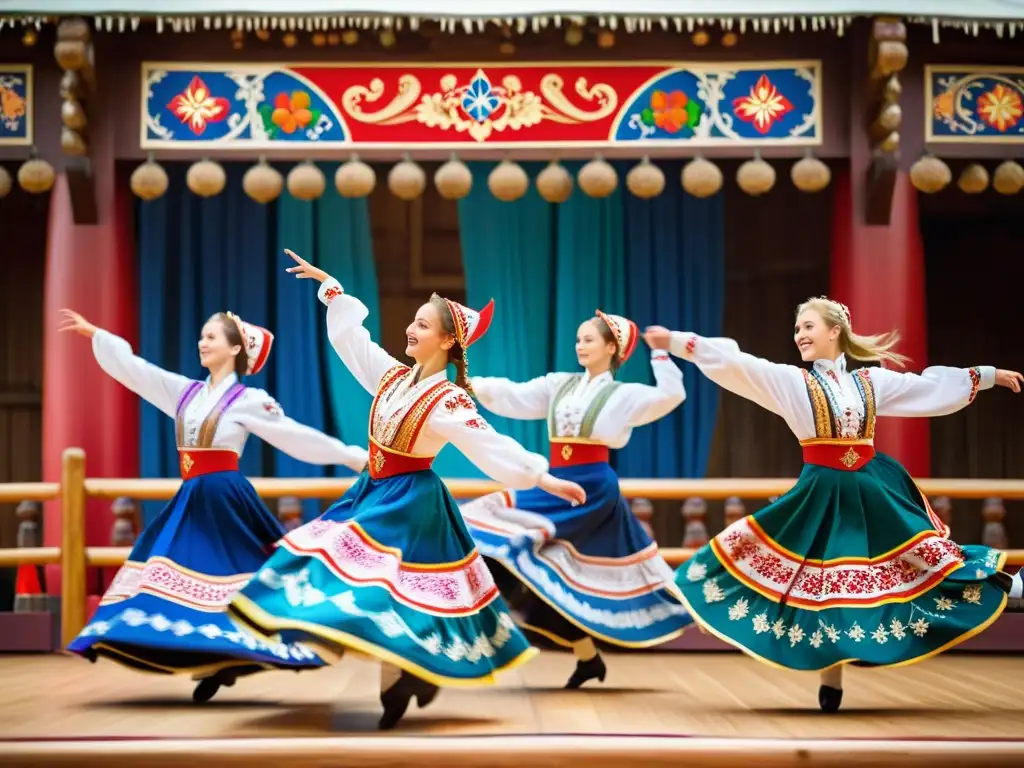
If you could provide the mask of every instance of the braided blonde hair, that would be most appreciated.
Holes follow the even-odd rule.
[[[875,335],[860,335],[853,332],[850,312],[846,305],[823,296],[810,298],[798,306],[796,313],[797,317],[808,309],[818,313],[830,328],[838,327],[840,331],[839,341],[840,351],[852,359],[860,361],[884,361],[903,367],[910,358],[893,351],[901,337],[897,330]]]

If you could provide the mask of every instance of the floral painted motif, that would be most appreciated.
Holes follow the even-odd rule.
[[[14,90],[10,88],[0,87],[0,115],[5,126],[10,130],[17,130],[21,120],[26,115],[26,104],[25,99]]]
[[[977,113],[991,127],[1002,133],[1016,126],[1024,113],[1021,96],[1018,91],[1007,87],[1001,83],[997,83],[992,89],[979,97],[977,103]]]
[[[179,94],[167,105],[171,112],[197,136],[202,135],[208,124],[222,121],[227,117],[231,109],[229,101],[224,97],[213,96],[203,80],[196,74],[185,90]]]
[[[737,117],[742,120],[751,124],[760,134],[767,134],[775,122],[794,109],[793,105],[771,82],[766,74],[762,74],[747,96],[735,99],[733,105]]]
[[[277,94],[272,105],[264,104],[260,106],[260,113],[263,119],[265,129],[270,138],[275,138],[281,133],[290,135],[316,124],[321,114],[320,110],[311,109],[312,102],[309,92],[298,90],[290,94],[282,92]]]
[[[654,126],[663,130],[670,134],[675,134],[681,131],[684,127],[692,130],[698,123],[703,110],[699,102],[691,98],[681,90],[674,90],[668,93],[657,89],[651,95],[650,106],[641,112],[641,121],[648,126]]]

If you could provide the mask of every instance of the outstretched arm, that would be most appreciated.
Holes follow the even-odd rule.
[[[280,450],[301,461],[313,464],[330,465],[344,465],[357,472],[361,472],[368,460],[367,450],[357,446],[350,446],[309,426],[300,423],[285,415],[279,404],[265,390],[248,388],[242,399],[228,411],[232,419],[249,431]]]
[[[472,377],[471,382],[474,394],[482,405],[491,412],[504,417],[526,420],[546,418],[551,398],[568,374],[552,373],[523,382],[514,382],[506,378],[492,377]]]
[[[626,424],[631,427],[637,427],[654,422],[664,417],[685,401],[686,395],[682,372],[664,349],[652,349],[651,362],[655,380],[654,386],[636,383],[628,383],[622,386],[625,393],[622,404],[617,406],[625,410]]]
[[[919,373],[899,372],[882,368],[870,368],[870,375],[876,392],[877,414],[881,416],[916,417],[928,417],[948,415],[964,408],[973,401],[978,391],[991,388],[996,385],[1006,386],[1015,392],[1020,392],[1022,377],[1019,372],[1000,370],[990,366],[963,368],[932,366]]]
[[[372,340],[363,323],[369,313],[365,305],[356,298],[346,294],[339,282],[286,248],[285,252],[297,263],[286,270],[300,279],[314,279],[321,283],[317,297],[328,307],[327,318],[328,337],[335,351],[360,384],[372,395],[376,393],[380,382],[386,372],[400,363]]]
[[[66,309],[62,311],[61,331],[74,331],[91,338],[94,356],[104,372],[172,418],[176,415],[178,400],[192,380],[179,374],[167,371],[135,355],[130,344],[124,339],[91,324],[77,313]]]

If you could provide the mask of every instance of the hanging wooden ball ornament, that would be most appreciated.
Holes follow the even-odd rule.
[[[505,202],[512,202],[524,196],[529,187],[529,179],[524,169],[517,163],[505,160],[495,167],[488,176],[488,187],[492,194],[498,199]]]
[[[453,155],[451,159],[438,168],[434,176],[434,184],[442,198],[449,200],[458,200],[466,197],[471,192],[473,179],[472,173],[463,162]]]
[[[791,178],[794,185],[801,191],[808,193],[816,193],[826,188],[831,181],[831,172],[829,166],[824,162],[808,153],[805,157],[794,164],[791,170]]]
[[[721,189],[723,184],[723,175],[720,169],[716,164],[701,157],[696,157],[684,166],[681,176],[681,183],[686,192],[698,198],[706,198],[718,193]]]
[[[573,180],[571,174],[561,165],[553,159],[538,175],[536,181],[537,190],[543,199],[550,203],[563,204],[571,196],[573,189]]]
[[[13,184],[12,177],[5,167],[0,166],[0,199],[4,198],[11,192]]]
[[[52,189],[56,176],[53,166],[47,161],[33,157],[21,165],[17,174],[19,186],[30,194],[42,194]]]
[[[373,168],[353,155],[348,161],[339,166],[335,175],[335,185],[340,195],[345,198],[356,198],[365,197],[372,193],[376,184],[376,174]]]
[[[1001,194],[1006,195],[1013,195],[1018,193],[1024,186],[1024,169],[1021,165],[1014,161],[1005,161],[998,166],[993,174],[992,185],[995,190]]]
[[[612,194],[618,186],[617,174],[611,165],[598,156],[593,160],[584,165],[580,170],[577,178],[580,188],[589,196],[595,198],[603,198]]]
[[[243,176],[242,183],[243,190],[249,198],[260,204],[266,204],[278,199],[284,187],[284,179],[281,173],[267,163],[264,158],[260,158],[259,162],[248,169]]]
[[[945,188],[952,180],[951,172],[947,164],[942,160],[931,155],[924,155],[911,166],[909,174],[911,182],[916,189],[927,194],[934,194]]]
[[[407,156],[404,160],[393,166],[388,175],[388,187],[393,194],[403,200],[411,201],[419,197],[423,192],[426,186],[426,178],[425,173],[421,167]]]
[[[149,158],[132,172],[130,179],[130,187],[133,193],[142,200],[149,201],[159,198],[167,191],[169,184],[167,173],[159,163],[155,162],[152,153]]]
[[[196,195],[205,198],[215,196],[224,189],[226,182],[226,175],[222,166],[218,163],[210,160],[204,159],[193,164],[186,173],[186,181],[188,188]]]
[[[749,195],[754,196],[763,195],[772,189],[776,180],[776,172],[772,166],[760,158],[760,153],[756,153],[754,158],[741,164],[737,172],[737,183],[740,188]]]
[[[966,194],[979,194],[983,192],[988,188],[990,179],[986,168],[979,163],[971,163],[963,169],[958,180],[958,186],[960,190]]]
[[[651,163],[648,157],[644,157],[641,162],[631,168],[626,177],[626,184],[631,193],[639,198],[646,199],[653,198],[661,194],[665,185],[665,175],[659,167]]]
[[[297,199],[305,201],[312,201],[322,196],[326,188],[326,180],[322,170],[311,161],[307,160],[291,169],[286,177],[286,185],[290,194]]]

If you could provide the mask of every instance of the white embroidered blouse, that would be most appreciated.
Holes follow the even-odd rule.
[[[495,431],[479,414],[472,400],[464,390],[453,386],[453,391],[430,412],[426,422],[408,451],[417,455],[435,456],[449,441],[489,477],[510,488],[525,489],[534,487],[548,470],[548,462],[544,457],[528,451],[512,439]],[[328,335],[333,348],[364,389],[376,396],[384,374],[402,364],[373,341],[362,323],[369,313],[365,305],[355,297],[345,294],[339,282],[332,277],[321,284],[318,297],[328,307],[327,320]],[[373,440],[390,448],[388,429],[390,417],[397,414],[435,385],[447,379],[446,370],[418,381],[415,372],[387,399],[379,398],[376,408],[378,417],[371,426]]]
[[[472,377],[472,386],[480,402],[489,410],[501,416],[525,420],[547,418],[553,429],[549,428],[551,439],[581,437],[581,430],[593,402],[604,389],[615,384],[611,371],[592,377],[585,371],[584,374],[552,373],[524,382],[516,382],[496,377]],[[682,372],[664,350],[652,350],[651,360],[656,384],[622,383],[613,390],[594,420],[588,439],[619,450],[628,443],[633,429],[664,417],[683,402],[686,396]],[[574,377],[579,381],[555,403],[555,394]]]
[[[745,398],[782,417],[799,441],[818,437],[815,418],[804,369],[793,365],[779,364],[742,352],[734,340],[726,338],[705,338],[692,333],[672,332],[671,353],[696,364],[705,375],[720,386]],[[875,367],[866,368],[874,393],[874,408],[876,416],[927,417],[947,415],[962,409],[972,402],[978,390],[991,388],[995,381],[995,368],[988,366],[965,368],[933,366],[918,374]],[[835,412],[840,438],[855,438],[862,434],[866,415],[865,401],[854,375],[847,370],[845,354],[834,360],[817,360],[813,367]]]
[[[286,416],[280,407],[265,390],[247,387],[244,392],[220,417],[213,438],[213,447],[232,450],[241,455],[249,433],[254,434],[284,452],[302,461],[314,464],[340,464],[360,472],[367,464],[368,452],[361,447],[348,445],[311,427],[301,424]],[[127,341],[107,331],[97,330],[92,340],[93,353],[98,363],[105,372],[171,418],[175,418],[179,400],[193,379],[162,369],[135,355]],[[183,441],[185,447],[197,445],[200,429],[206,418],[225,392],[238,381],[233,373],[213,387],[207,381],[188,404],[183,415]]]

